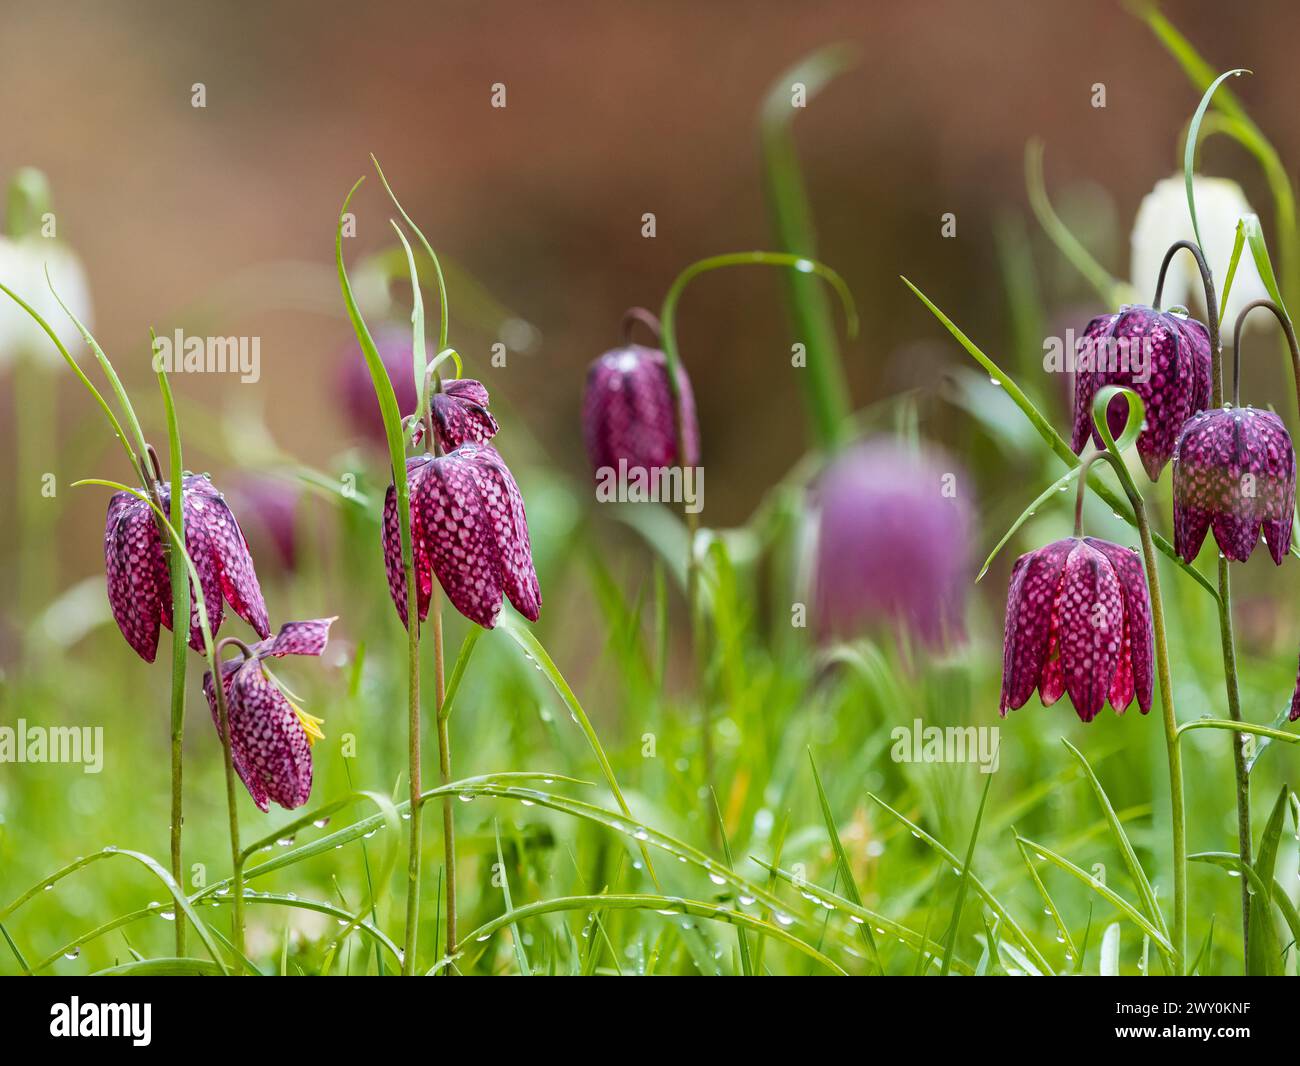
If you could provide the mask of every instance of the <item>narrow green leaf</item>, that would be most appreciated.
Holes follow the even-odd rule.
[[[811,749],[808,753],[823,819],[835,856],[839,880],[845,889],[845,896],[857,906],[862,906],[862,901],[825,792]],[[858,929],[869,959],[878,973],[884,973],[873,934],[867,922],[860,922]]]
[[[950,971],[952,958],[971,874],[971,866],[987,799],[994,776],[990,773],[985,775],[986,782],[975,818],[963,865],[949,930],[945,945],[940,976],[947,976]]]
[[[1184,170],[1185,186],[1189,209],[1197,244],[1204,247],[1199,231],[1194,192],[1195,157],[1200,125],[1216,91],[1223,82],[1230,77],[1252,73],[1244,68],[1237,68],[1219,75],[1207,88],[1195,111],[1189,127],[1184,155]]]

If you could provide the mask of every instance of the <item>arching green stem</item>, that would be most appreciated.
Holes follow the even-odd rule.
[[[849,337],[856,337],[858,326],[856,307],[846,283],[838,273],[821,263],[801,255],[760,251],[718,255],[692,263],[679,273],[665,296],[659,321],[675,415],[676,452],[680,465],[686,465],[685,429],[681,389],[678,375],[681,363],[676,336],[677,306],[686,287],[696,277],[712,271],[735,266],[761,265],[790,268],[804,274],[814,274],[826,280],[836,292],[844,308]],[[703,637],[699,596],[699,568],[697,544],[699,529],[699,515],[688,511],[685,517],[688,536],[687,580],[687,601],[697,678],[703,677],[706,654]],[[709,697],[702,693],[703,718],[701,735],[706,785],[712,785],[712,745]]]
[[[1212,407],[1221,407],[1224,400],[1224,389],[1219,315],[1212,273],[1199,244],[1181,239],[1167,250],[1159,272],[1153,307],[1159,309],[1167,270],[1174,256],[1181,250],[1186,250],[1195,258],[1203,285],[1212,363]],[[1233,625],[1229,563],[1221,551],[1217,560],[1219,621],[1226,696],[1230,719],[1241,722],[1242,717]],[[1238,737],[1234,736],[1232,744],[1238,828],[1238,851],[1243,864],[1250,865],[1252,849],[1249,773],[1246,756]],[[1251,897],[1248,885],[1243,878],[1241,893],[1243,941],[1243,958],[1248,958]],[[1200,114],[1218,82],[1216,82],[1203,102]],[[1188,196],[1191,201],[1191,186],[1189,181]]]
[[[1107,448],[1096,457],[1104,456],[1114,469],[1120,483],[1132,506],[1140,539],[1151,605],[1157,675],[1159,684],[1169,772],[1172,836],[1174,895],[1174,917],[1172,933],[1176,973],[1182,975],[1186,965],[1187,894],[1187,861],[1184,788],[1178,728],[1169,663],[1165,618],[1157,565],[1157,555],[1142,497],[1127,468],[1109,428],[1106,414],[1111,401],[1121,394],[1128,400],[1130,423],[1144,418],[1143,401],[1131,390],[1110,386],[1099,391],[1093,401],[1093,421]],[[1087,485],[1085,476],[1080,479],[1081,485]]]

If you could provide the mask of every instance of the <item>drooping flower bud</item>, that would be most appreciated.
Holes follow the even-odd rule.
[[[1290,548],[1295,500],[1296,464],[1291,439],[1281,420],[1271,412],[1227,406],[1197,415],[1188,422],[1178,440],[1174,461],[1174,542],[1177,553],[1186,562],[1194,561],[1210,528],[1220,549],[1229,560],[1243,562],[1248,559],[1263,534],[1275,563],[1280,565]]]
[[[435,576],[453,605],[467,618],[486,628],[494,628],[503,603],[503,594],[530,622],[538,620],[542,599],[534,567],[523,498],[503,459],[490,444],[466,443],[442,455],[413,456],[407,460],[412,539],[421,621],[426,617]],[[383,545],[390,592],[404,625],[408,623],[406,589],[395,488],[390,484],[385,500],[383,519]]]
[[[679,364],[677,378],[681,396],[684,461],[679,462],[674,401],[664,352],[635,344],[628,344],[605,353],[592,363],[587,374],[583,408],[584,441],[594,472],[609,469],[644,470],[699,464],[700,436],[692,388],[684,369]]]
[[[265,813],[271,800],[288,810],[300,807],[309,799],[313,776],[311,745],[321,735],[320,720],[304,712],[267,670],[265,659],[291,654],[319,656],[324,652],[333,618],[286,623],[273,639],[264,640],[251,647],[246,658],[226,660],[220,664],[230,730],[232,764],[258,807]],[[204,690],[219,737],[222,733],[211,672],[204,675]]]
[[[1155,482],[1173,454],[1180,429],[1189,417],[1209,406],[1211,391],[1212,363],[1208,330],[1197,320],[1143,306],[1131,306],[1093,319],[1077,343],[1071,449],[1079,455],[1090,438],[1100,448],[1105,446],[1092,420],[1092,400],[1099,390],[1111,384],[1131,388],[1142,398],[1145,406],[1145,426],[1137,439],[1137,449],[1148,476]],[[1127,421],[1128,404],[1120,397],[1108,408],[1108,424],[1117,437]]]
[[[901,626],[933,648],[962,637],[965,594],[970,582],[970,506],[957,490],[964,483],[952,462],[938,452],[918,453],[885,439],[863,442],[835,460],[820,478],[812,495],[817,512],[816,552],[813,579],[814,626],[820,638],[853,638],[874,624],[886,623]]]
[[[1143,715],[1149,711],[1153,694],[1154,635],[1148,590],[1143,570],[1136,553],[1119,545],[1090,537],[1060,540],[1019,557],[1013,568],[1006,609],[1001,714],[1024,705],[1037,687],[1044,706],[1050,706],[1067,693],[1081,721],[1090,722],[1108,701],[1119,714],[1136,698]]]
[[[128,643],[147,663],[155,659],[160,624],[170,629],[173,621],[170,575],[159,529],[151,506],[129,492],[117,492],[111,497],[108,508],[104,541],[108,596],[113,616]],[[269,621],[263,597],[243,532],[221,493],[214,488],[206,475],[190,475],[183,480],[183,511],[187,551],[199,575],[211,630],[215,636],[222,625],[225,601],[263,638],[270,635]],[[197,604],[191,592],[190,646],[199,651],[204,648]],[[170,484],[162,481],[156,485],[163,511],[170,517]]]

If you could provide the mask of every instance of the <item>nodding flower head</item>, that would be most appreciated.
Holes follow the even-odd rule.
[[[1249,408],[1227,406],[1197,415],[1188,422],[1178,440],[1174,461],[1174,506],[1175,548],[1180,557],[1190,563],[1197,556],[1209,528],[1226,558],[1240,562],[1248,559],[1263,534],[1275,563],[1280,565],[1290,548],[1295,501],[1296,463],[1291,440],[1281,420],[1273,413]]]
[[[1072,448],[1079,455],[1090,438],[1099,449],[1105,446],[1092,420],[1092,401],[1097,392],[1110,384],[1133,388],[1145,404],[1145,427],[1137,439],[1137,450],[1150,479],[1155,482],[1174,451],[1179,431],[1188,418],[1209,406],[1211,392],[1212,364],[1208,331],[1198,320],[1143,306],[1132,306],[1092,319],[1078,343],[1076,354]],[[1121,399],[1111,404],[1107,417],[1113,435],[1120,435],[1127,419],[1127,403]]]
[[[587,376],[583,407],[583,423],[586,448],[594,471],[619,468],[621,461],[627,470],[696,466],[699,462],[700,435],[692,389],[684,369],[679,363],[677,377],[681,400],[684,460],[679,458],[676,418],[666,356],[661,350],[628,343],[603,354],[591,364]]]
[[[488,391],[481,382],[471,379],[446,379],[438,390],[432,393],[430,404],[440,451],[450,451],[467,442],[485,444],[498,433],[498,424],[488,409],[489,399]],[[423,423],[417,426],[414,439],[417,444],[424,438]]]
[[[542,599],[534,566],[523,499],[514,479],[501,457],[490,444],[466,443],[442,455],[413,456],[407,460],[411,531],[421,621],[426,617],[435,576],[455,608],[472,621],[486,628],[494,628],[505,597],[530,621],[538,620]],[[390,592],[403,624],[409,624],[395,488],[390,484],[385,500],[382,535]]]
[[[955,486],[954,464],[937,451],[918,453],[887,440],[871,440],[839,456],[818,481],[813,497],[818,511],[813,586],[815,627],[820,638],[854,638],[871,625],[890,624],[903,628],[932,648],[962,638],[965,595],[970,582],[971,511],[964,498],[943,490],[950,479]]]
[[[244,658],[223,661],[220,666],[230,729],[232,764],[258,807],[266,813],[270,800],[289,810],[307,803],[312,784],[311,744],[322,735],[319,719],[307,714],[267,668],[266,659],[292,654],[319,656],[324,652],[333,618],[285,623],[276,636],[253,645]],[[222,733],[211,672],[204,676],[204,689],[219,737]]]
[[[1052,705],[1066,692],[1082,722],[1092,721],[1108,700],[1117,713],[1122,713],[1136,696],[1142,714],[1149,712],[1153,693],[1153,626],[1145,574],[1135,552],[1119,545],[1090,537],[1071,537],[1021,556],[1013,568],[1006,609],[1001,714],[1024,705],[1037,687],[1044,707]]]
[[[172,602],[169,570],[154,512],[148,503],[125,491],[112,495],[108,508],[104,541],[108,597],[113,616],[129,645],[147,662],[154,661],[160,625],[172,628]],[[206,475],[189,475],[183,481],[183,507],[186,547],[200,578],[210,628],[214,636],[222,625],[225,601],[263,638],[271,634],[266,607],[243,532],[221,493],[215,489]],[[192,602],[189,643],[195,650],[204,649],[197,604]],[[170,517],[170,483],[158,482],[156,486],[163,511]]]

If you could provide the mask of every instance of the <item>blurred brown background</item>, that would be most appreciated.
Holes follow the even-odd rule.
[[[98,336],[151,407],[146,328],[174,329],[179,314],[258,263],[307,260],[325,273],[319,298],[332,314],[268,311],[228,316],[219,331],[260,334],[264,377],[259,387],[191,376],[177,388],[215,413],[251,401],[268,412],[277,440],[306,459],[336,449],[341,425],[330,390],[341,345],[351,336],[331,280],[334,220],[344,195],[375,153],[431,241],[542,332],[539,347],[496,371],[487,365],[489,337],[457,335],[454,290],[452,333],[476,374],[509,399],[562,468],[583,471],[578,415],[585,364],[615,341],[620,312],[633,302],[657,307],[676,270],[705,254],[769,246],[754,117],[765,90],[779,72],[816,46],[846,40],[861,50],[858,68],[835,82],[799,116],[796,133],[820,233],[820,257],[844,273],[862,308],[863,336],[845,348],[855,407],[934,376],[931,358],[889,359],[913,341],[936,342],[939,359],[964,358],[896,279],[910,275],[994,354],[1006,338],[1006,302],[991,233],[1002,209],[1024,210],[1023,150],[1029,136],[1046,139],[1048,181],[1055,194],[1078,178],[1103,184],[1114,202],[1115,229],[1095,246],[1110,269],[1128,274],[1127,229],[1142,194],[1177,168],[1177,141],[1198,96],[1148,30],[1119,3],[779,3],[269,3],[265,4],[9,3],[0,17],[0,98],[6,102],[0,180],[27,163],[50,175],[61,236],[80,251],[92,280]],[[710,478],[710,522],[741,520],[806,444],[777,277],[747,270],[705,279],[685,297],[679,338],[699,399]],[[1234,86],[1286,159],[1300,158],[1293,108],[1296,90],[1290,5],[1187,1],[1162,7],[1218,68],[1249,64],[1258,74]],[[354,256],[390,244],[389,210],[373,177],[360,194]],[[1268,223],[1268,201],[1255,173],[1221,137],[1207,151],[1207,170],[1237,176]],[[65,457],[65,477],[123,474],[107,445],[98,457]],[[62,395],[68,421],[88,420],[92,408],[69,381]],[[958,239],[940,239],[940,214],[957,214]],[[488,106],[493,82],[507,84],[508,108]],[[1052,267],[1081,300],[1088,293],[1054,258]],[[643,240],[640,218],[654,211],[659,236]],[[1091,107],[1092,83],[1106,83],[1108,107]],[[207,108],[191,107],[192,83],[206,84]],[[76,536],[88,572],[97,545]],[[83,512],[98,525],[103,500],[92,499]]]

